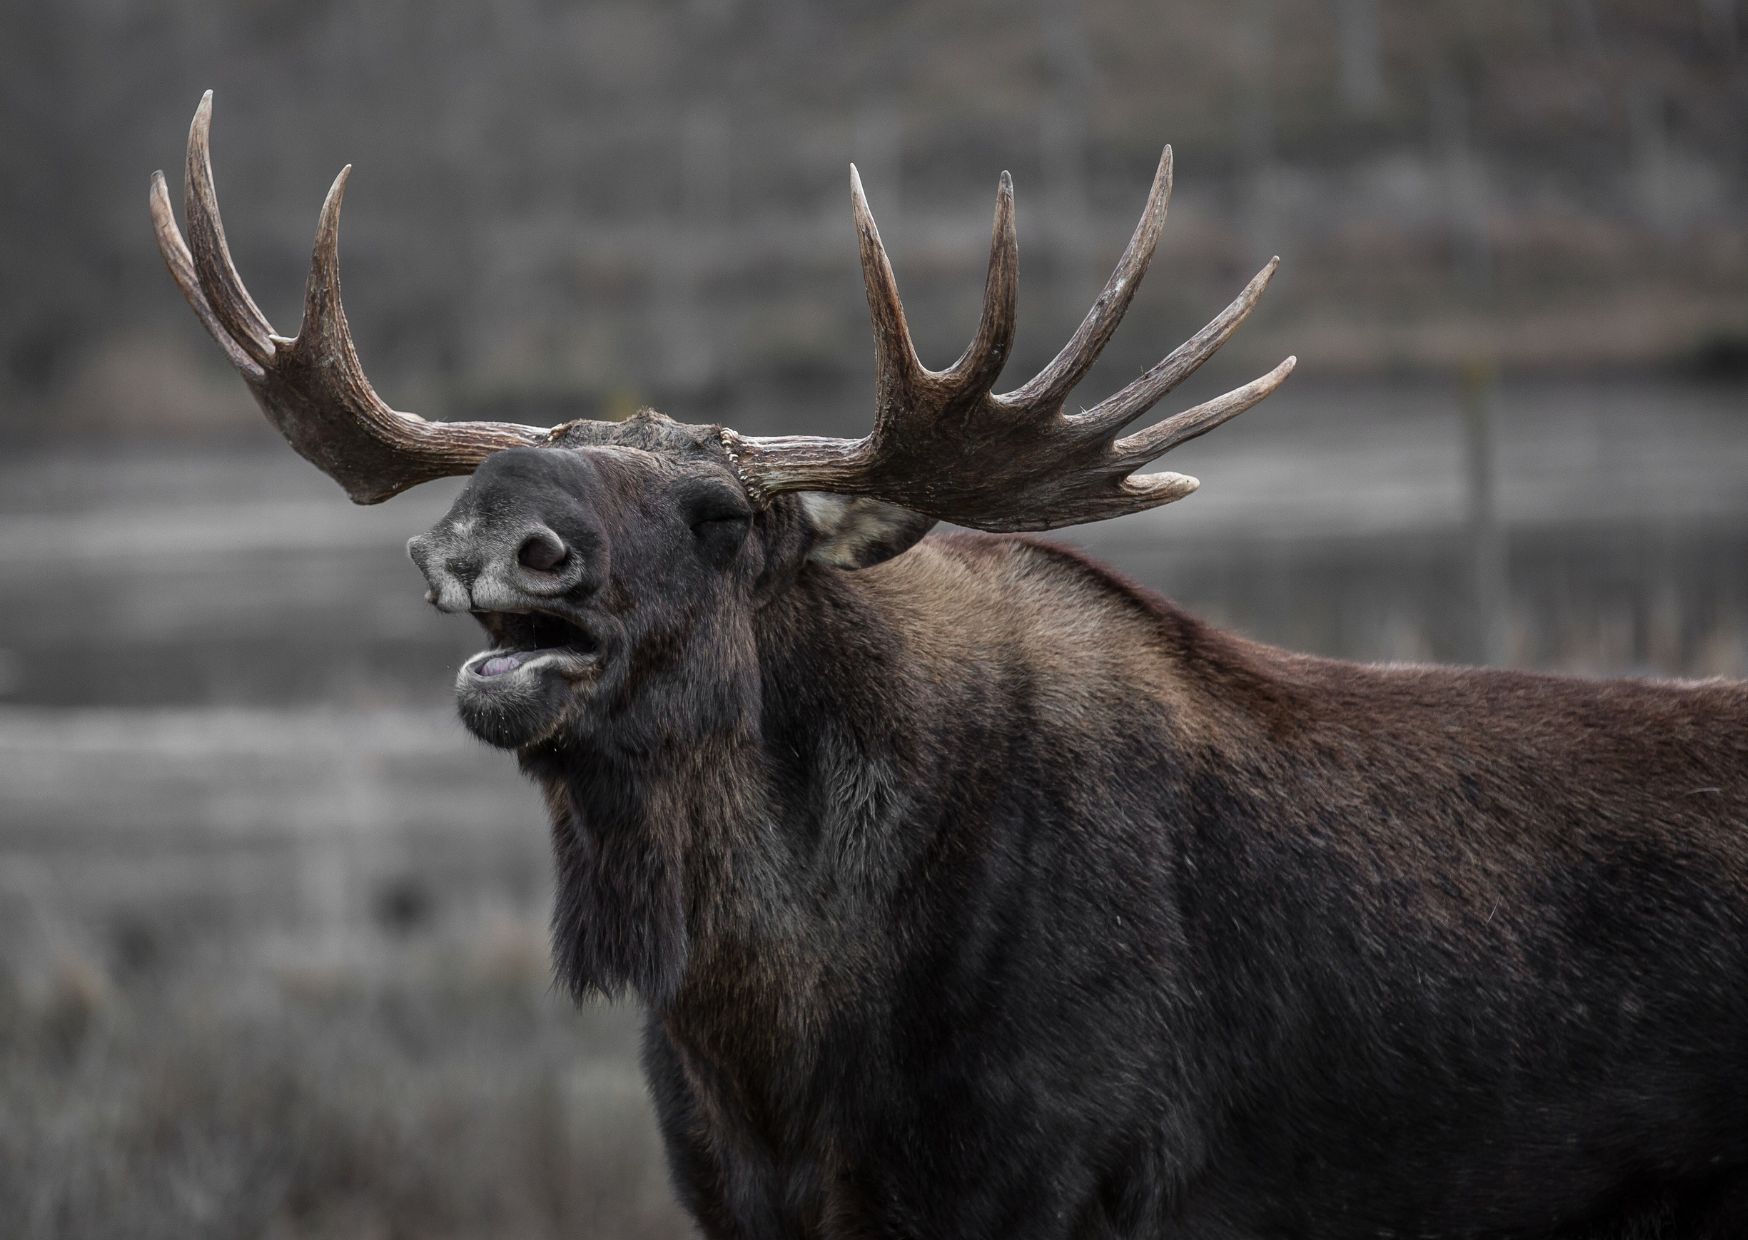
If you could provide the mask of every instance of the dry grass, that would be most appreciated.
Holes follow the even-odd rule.
[[[435,933],[381,946],[369,960],[316,968],[275,965],[279,950],[264,941],[214,954],[196,938],[129,975],[121,961],[63,949],[52,961],[9,960],[0,995],[0,1216],[18,1239],[93,1237],[271,1237],[676,1236],[688,1230],[672,1200],[635,1060],[630,1014],[574,1009],[547,988],[543,945],[530,924],[506,922],[472,943]]]

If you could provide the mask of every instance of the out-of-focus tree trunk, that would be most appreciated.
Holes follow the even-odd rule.
[[[1357,113],[1368,114],[1374,112],[1382,105],[1384,98],[1382,51],[1377,0],[1335,0],[1339,50],[1339,77],[1342,99],[1347,108]]]
[[[1242,134],[1242,183],[1245,194],[1244,208],[1252,251],[1271,254],[1281,245],[1276,177],[1276,135],[1274,69],[1275,0],[1247,0],[1243,18],[1249,76]]]
[[[1042,170],[1046,186],[1050,248],[1057,257],[1053,267],[1055,298],[1058,305],[1073,305],[1086,299],[1086,283],[1093,268],[1093,227],[1088,190],[1089,173],[1088,98],[1091,89],[1092,61],[1079,0],[1043,0],[1042,25],[1049,84],[1039,115]]]

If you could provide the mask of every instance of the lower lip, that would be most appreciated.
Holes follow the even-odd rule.
[[[489,681],[511,678],[517,673],[548,664],[564,665],[578,671],[594,661],[594,657],[563,649],[543,649],[534,651],[485,652],[476,656],[465,665],[465,670],[473,679]]]
[[[475,675],[484,678],[493,678],[513,671],[537,657],[533,652],[513,652],[503,655],[493,655],[473,669]]]

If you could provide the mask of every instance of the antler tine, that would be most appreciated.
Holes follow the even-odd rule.
[[[338,173],[322,205],[312,249],[311,265],[306,284],[303,314],[295,347],[300,356],[311,359],[325,354],[348,365],[348,369],[359,369],[356,354],[347,324],[341,295],[338,246],[340,220],[345,190],[352,168],[348,163]]]
[[[853,212],[858,235],[859,252],[876,349],[877,383],[877,420],[903,405],[906,397],[927,373],[915,353],[893,271],[865,196],[858,170],[853,163],[850,170]]]
[[[283,372],[306,367],[315,378],[317,400],[291,400],[280,394],[256,393],[265,413],[298,452],[336,479],[357,503],[377,503],[414,485],[438,477],[467,474],[495,450],[549,442],[552,432],[514,424],[482,422],[435,422],[393,409],[376,394],[360,363],[343,308],[338,247],[341,213],[351,167],[349,163],[338,173],[325,198],[318,220],[299,333],[293,341],[275,337],[284,349]]]
[[[1012,179],[1005,169],[1000,176],[983,303],[977,333],[960,358],[938,376],[942,382],[955,390],[986,393],[996,381],[1010,353],[1016,329],[1018,254]]]
[[[1162,471],[1157,473],[1133,476],[1123,479],[1119,487],[1120,499],[1112,502],[1112,510],[1105,515],[1114,516],[1146,510],[1179,500],[1199,489],[1200,483],[1194,476]]]
[[[185,207],[188,218],[189,243],[200,285],[215,316],[231,338],[256,363],[264,367],[273,360],[272,327],[247,292],[232,262],[220,217],[210,162],[209,137],[212,108],[212,91],[206,91],[192,121],[187,145]]]
[[[170,273],[204,325],[244,377],[263,412],[295,450],[341,484],[355,503],[376,503],[426,480],[470,472],[491,453],[510,447],[591,441],[601,424],[569,423],[552,430],[497,422],[434,422],[392,409],[375,394],[358,361],[341,300],[338,252],[339,218],[350,165],[336,179],[324,203],[314,245],[300,333],[294,340],[277,335],[249,296],[232,264],[220,220],[212,180],[208,139],[212,104],[210,90],[203,98],[191,126],[187,155],[188,243],[177,228],[162,172],[153,176],[149,202],[159,247]]]
[[[1296,357],[1289,356],[1268,373],[1241,387],[1179,413],[1164,421],[1117,440],[1112,445],[1112,458],[1126,469],[1133,469],[1152,460],[1178,445],[1204,434],[1252,407],[1274,392],[1296,367]],[[1138,483],[1146,480],[1144,476],[1133,480]]]
[[[1223,311],[1154,367],[1090,409],[1071,420],[1091,434],[1111,434],[1141,416],[1197,370],[1229,339],[1258,303],[1281,261],[1276,255]]]
[[[149,205],[159,251],[170,273],[196,315],[236,368],[251,378],[260,378],[264,371],[240,346],[217,317],[201,289],[192,256],[176,223],[164,174],[160,169],[152,174],[149,196]]]
[[[1163,150],[1146,204],[1135,230],[1106,285],[1067,344],[1039,374],[1019,388],[998,398],[1015,410],[1054,411],[1091,368],[1121,321],[1150,263],[1164,226],[1172,188],[1173,164],[1172,149],[1168,144]]]

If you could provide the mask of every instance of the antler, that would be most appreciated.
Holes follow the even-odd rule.
[[[929,516],[991,530],[1042,529],[1115,516],[1168,503],[1196,489],[1196,480],[1176,473],[1134,474],[1146,462],[1240,413],[1271,393],[1294,367],[1293,357],[1255,381],[1129,436],[1118,435],[1215,352],[1251,311],[1279,261],[1272,260],[1224,311],[1160,363],[1094,408],[1068,415],[1063,404],[1114,332],[1156,248],[1171,190],[1171,150],[1165,149],[1141,221],[1103,292],[1066,346],[1038,376],[1006,395],[991,391],[1014,340],[1017,261],[1011,179],[1001,177],[982,315],[973,343],[946,371],[930,371],[916,357],[889,262],[853,167],[853,201],[878,358],[875,424],[869,436],[855,441],[808,436],[753,438],[722,428],[721,440],[756,500],[786,491],[817,490],[875,497]],[[582,446],[611,439],[612,423],[572,422],[548,429],[498,422],[434,422],[392,409],[377,396],[359,364],[341,301],[337,246],[341,204],[350,166],[340,171],[321,209],[299,334],[293,339],[278,335],[243,286],[229,255],[213,187],[209,146],[211,91],[195,112],[188,139],[186,202],[190,244],[178,232],[162,171],[153,174],[150,205],[160,252],[189,304],[248,384],[262,410],[295,450],[341,484],[356,503],[375,503],[431,478],[467,474],[495,451],[518,446]]]
[[[189,304],[247,383],[265,414],[298,453],[336,480],[356,503],[377,503],[423,481],[471,472],[485,457],[500,449],[577,438],[574,424],[548,429],[496,422],[434,422],[392,409],[376,395],[360,366],[342,307],[337,248],[341,204],[351,165],[340,171],[321,209],[300,331],[294,340],[277,334],[246,291],[231,260],[217,206],[208,147],[213,92],[207,91],[194,115],[187,146],[185,209],[192,246],[185,244],[176,224],[162,170],[152,174],[150,205],[160,253]]]
[[[1000,181],[983,306],[977,334],[963,355],[943,372],[925,369],[914,351],[894,277],[854,166],[851,174],[854,211],[876,346],[877,385],[874,429],[860,441],[807,436],[745,437],[725,429],[721,438],[756,500],[786,491],[819,490],[876,497],[937,518],[988,530],[1037,530],[1103,519],[1167,504],[1197,489],[1197,479],[1168,472],[1132,476],[1134,471],[1168,450],[1227,421],[1272,393],[1296,365],[1293,356],[1252,382],[1124,438],[1117,434],[1207,361],[1249,315],[1279,263],[1273,258],[1228,307],[1166,358],[1110,397],[1079,414],[1064,413],[1064,403],[1112,335],[1151,260],[1164,222],[1172,184],[1172,152],[1166,146],[1138,226],[1102,293],[1066,346],[1039,375],[1006,395],[991,391],[1011,348],[1015,327],[1017,252],[1011,179],[1004,171]]]

